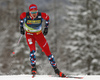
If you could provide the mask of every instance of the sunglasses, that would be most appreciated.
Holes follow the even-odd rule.
[[[34,12],[31,12],[31,14],[36,14],[37,12],[38,11]]]

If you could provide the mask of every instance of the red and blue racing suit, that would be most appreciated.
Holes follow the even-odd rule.
[[[42,49],[46,55],[47,57],[48,55],[48,58],[52,66],[53,67],[57,66],[55,62],[54,58],[50,51],[48,43],[45,38],[41,30],[42,26],[42,21],[45,20],[46,20],[45,27],[48,27],[49,23],[49,17],[46,13],[40,12],[37,13],[37,16],[34,20],[32,17],[29,12],[23,12],[20,16],[20,27],[24,27],[24,28],[26,32],[25,34],[27,43],[30,49],[30,58],[31,64],[33,67],[36,63],[36,59],[35,52],[36,51],[35,42],[37,42]]]

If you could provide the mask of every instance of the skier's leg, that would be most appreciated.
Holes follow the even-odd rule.
[[[35,38],[37,42],[44,52],[48,58],[50,62],[50,63],[52,66],[53,67],[57,67],[55,60],[53,56],[50,51],[49,46],[43,34],[41,32],[40,34],[35,37]]]
[[[59,75],[61,77],[65,77],[65,76],[57,67],[57,65],[54,58],[53,54],[51,54],[48,43],[47,42],[43,34],[41,32],[39,35],[35,37],[36,40],[39,45],[45,53],[48,58],[50,62],[50,63],[54,69],[55,73]]]
[[[52,54],[48,56],[48,60],[49,60],[51,65],[53,68],[57,68],[57,64],[56,63],[53,55]]]
[[[48,58],[50,62],[50,63],[52,66],[53,67],[57,67],[55,60],[53,56],[50,51],[49,46],[43,34],[41,33],[35,37],[37,42],[44,52]]]
[[[50,63],[54,69],[55,73],[61,77],[65,77],[65,75],[57,68],[57,64],[56,63],[53,55],[52,54],[48,56],[48,58],[50,62]]]
[[[30,49],[30,52],[34,50],[36,51],[35,43],[35,39],[33,34],[31,33],[26,32],[25,34],[27,43]]]
[[[42,32],[41,33],[35,36],[35,39],[44,52],[46,55],[47,56],[51,55],[51,54],[48,43],[45,38]]]
[[[25,35],[26,35],[26,40],[28,45],[30,49],[30,60],[32,69],[32,73],[34,77],[36,73],[36,59],[35,52],[36,50],[35,45],[35,41],[34,37],[31,33],[27,33],[27,31]]]
[[[36,61],[35,50],[34,50],[30,52],[30,60],[32,68],[32,72],[33,76],[34,77],[36,73]]]

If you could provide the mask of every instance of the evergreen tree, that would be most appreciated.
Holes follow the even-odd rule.
[[[69,61],[71,65],[69,66],[71,66],[70,70],[75,71],[80,71],[84,73],[91,74],[97,74],[94,72],[98,72],[100,63],[97,63],[100,59],[97,57],[100,56],[100,55],[99,51],[100,53],[99,47],[100,43],[99,32],[100,31],[99,24],[98,24],[100,20],[99,16],[100,16],[99,12],[100,12],[99,6],[100,8],[100,2],[96,0],[87,0],[83,1],[77,0],[78,1],[71,0],[71,3],[75,6],[73,7],[77,6],[77,8],[72,8],[72,11],[75,11],[71,13],[73,14],[70,14],[70,17],[72,17],[72,23],[68,26],[70,26],[69,29],[68,41],[65,43],[67,43],[65,47],[69,53],[71,58],[69,58]]]

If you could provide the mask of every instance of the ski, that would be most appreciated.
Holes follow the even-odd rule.
[[[69,75],[65,77],[59,77],[62,78],[70,78],[79,79],[83,79],[84,77],[73,76],[69,76]],[[50,75],[48,76],[51,77],[56,77],[58,76]]]
[[[79,79],[83,79],[85,77],[81,77],[71,76],[67,76],[64,78],[72,78]]]

